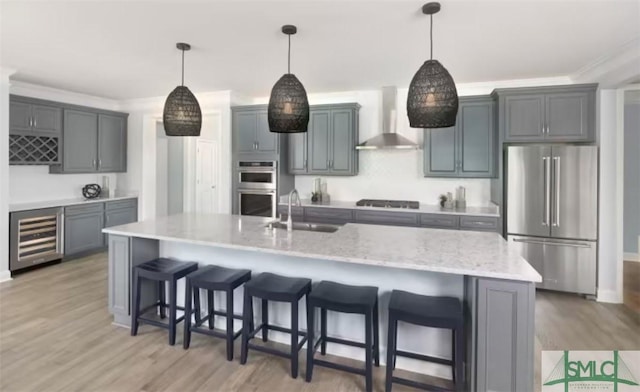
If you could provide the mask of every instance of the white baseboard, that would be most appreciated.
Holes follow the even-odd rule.
[[[640,253],[629,253],[625,252],[623,258],[625,261],[629,261],[640,262]]]
[[[12,280],[10,271],[8,270],[4,271],[0,271],[0,283]]]
[[[611,290],[608,290],[598,289],[597,296],[597,300],[598,302],[609,303],[623,303],[622,297],[615,291]]]

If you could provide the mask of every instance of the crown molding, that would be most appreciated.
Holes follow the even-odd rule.
[[[8,81],[11,76],[16,73],[16,70],[11,68],[1,67],[0,68],[0,81],[4,81],[2,82]]]
[[[64,90],[56,88],[34,84],[17,80],[10,80],[10,93],[12,94],[41,99],[78,105],[96,107],[101,109],[119,111],[121,106],[117,100]]]
[[[583,67],[570,76],[575,81],[580,83],[593,82],[599,83],[600,87],[605,88],[613,88],[622,86],[640,78],[640,38],[634,38],[624,44]]]

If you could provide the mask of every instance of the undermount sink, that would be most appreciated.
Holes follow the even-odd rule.
[[[292,226],[292,230],[297,231],[297,230],[328,233],[333,233],[339,230],[340,226],[336,225],[322,224],[313,223],[293,222]],[[265,227],[272,229],[282,229],[286,230],[287,226],[286,222],[275,221],[268,223]]]

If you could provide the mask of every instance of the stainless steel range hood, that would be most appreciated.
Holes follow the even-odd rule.
[[[357,150],[378,149],[420,149],[419,145],[401,135],[396,133],[397,121],[397,112],[396,108],[397,96],[397,87],[382,87],[382,133],[375,136],[356,146]]]

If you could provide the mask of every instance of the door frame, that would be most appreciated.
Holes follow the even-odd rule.
[[[220,199],[219,194],[220,170],[219,163],[220,159],[219,154],[219,146],[217,140],[205,139],[196,139],[195,151],[196,149],[194,173],[195,174],[194,183],[194,201],[193,210],[197,212],[198,201],[200,192],[198,190],[200,178],[200,170],[199,172],[201,158],[200,153],[200,146],[207,144],[211,145],[214,156],[212,161],[214,174],[216,179],[216,186],[214,192],[215,201],[213,211],[215,213],[220,213]]]

